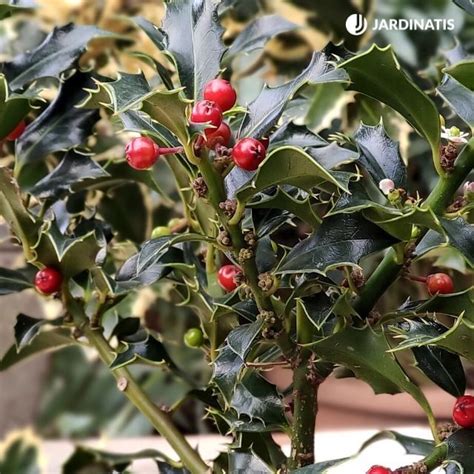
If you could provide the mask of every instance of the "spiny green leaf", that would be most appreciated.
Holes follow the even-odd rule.
[[[229,453],[229,472],[237,474],[242,474],[246,472],[256,473],[261,474],[271,474],[273,471],[259,458],[255,455],[250,453],[232,451],[234,452]]]
[[[77,446],[75,450],[67,460],[63,466],[63,474],[76,474],[79,472],[93,472],[97,474],[105,474],[114,471],[123,472],[134,460],[145,459],[166,460],[172,462],[166,455],[156,450],[148,449],[128,454],[121,454],[108,452],[94,449],[90,447],[82,446]]]
[[[72,67],[76,61],[85,51],[90,40],[94,38],[117,37],[113,33],[107,32],[94,26],[76,25],[70,23],[62,27],[54,29],[39,46],[32,51],[19,55],[10,62],[4,63],[3,72],[9,81],[9,86],[14,90],[22,89],[26,85],[41,77],[58,77],[60,73]]]
[[[241,381],[236,384],[230,405],[237,412],[239,416],[245,415],[251,418],[249,420],[257,419],[261,420],[265,425],[272,425],[285,426],[286,424],[282,401],[277,391],[275,386],[267,381],[253,370],[247,372]]]
[[[75,276],[83,271],[92,269],[95,265],[96,257],[100,249],[100,246],[94,230],[83,235],[73,236],[62,235],[54,221],[46,224],[42,230],[39,240],[32,249],[36,252],[39,260],[46,265],[59,266],[64,276]]]
[[[281,185],[288,184],[303,189],[308,190],[319,185],[323,182],[328,182],[338,187],[345,188],[331,173],[326,170],[301,149],[287,146],[279,148],[269,153],[266,159],[259,167],[253,178],[236,192],[237,199],[242,203],[246,202],[259,192],[275,185]]]
[[[320,221],[319,217],[315,214],[311,205],[309,195],[307,195],[301,199],[299,197],[291,195],[280,187],[278,187],[276,193],[271,195],[261,194],[263,193],[257,194],[251,202],[247,203],[247,207],[253,209],[275,209],[286,210],[290,212],[313,227],[316,227]]]
[[[32,340],[36,337],[43,326],[60,326],[63,322],[65,318],[61,317],[52,320],[43,318],[41,319],[28,316],[24,314],[18,314],[14,329],[15,333],[15,339],[18,352],[25,346],[31,343]]]
[[[435,446],[434,442],[431,440],[422,439],[404,435],[395,431],[390,431],[381,431],[373,436],[362,445],[359,452],[361,452],[369,446],[381,440],[385,440],[387,439],[397,441],[405,450],[406,454],[425,456],[429,455],[433,450]]]
[[[127,347],[124,351],[117,353],[116,357],[110,366],[112,370],[129,365],[133,363],[140,362],[155,365],[165,365],[163,364],[173,365],[167,351],[162,343],[150,335],[149,335],[146,340],[135,343],[128,343]]]
[[[406,167],[400,155],[399,147],[398,143],[391,139],[387,134],[383,125],[369,126],[362,124],[354,135],[354,139],[361,151],[361,155],[358,162],[369,172],[377,184],[386,177],[394,182],[396,187],[406,188],[407,174]]]
[[[74,188],[79,184],[83,187],[99,178],[105,178],[110,176],[104,169],[89,156],[80,153],[74,150],[70,150],[55,169],[36,184],[29,192],[39,198],[53,198],[58,199],[65,193],[70,193],[74,192]]]
[[[454,397],[458,397],[464,394],[466,387],[466,381],[464,371],[459,356],[438,347],[430,345],[425,345],[421,346],[413,346],[412,349],[418,367],[428,378]],[[435,338],[447,331],[446,327],[434,321],[418,319],[402,321],[399,325],[400,330],[403,331],[403,336],[408,338],[419,337],[423,334],[422,337]]]
[[[438,112],[434,104],[400,67],[391,46],[381,48],[374,44],[369,50],[359,54],[340,64],[339,67],[347,71],[351,79],[350,88],[380,101],[388,105],[404,116],[407,121],[422,135],[426,138],[430,145],[434,156],[438,160],[434,166],[440,168],[439,160],[440,126]]]
[[[244,137],[252,136],[258,139],[267,135],[267,134],[278,121],[287,103],[299,89],[307,83],[311,84],[329,82],[347,82],[347,75],[341,70],[336,70],[328,61],[327,56],[323,53],[315,52],[309,65],[297,78],[285,84],[273,88],[265,86],[255,100],[249,104],[248,111],[241,128],[239,136]]]
[[[371,386],[376,394],[381,393],[395,394],[405,392],[411,395],[418,403],[428,416],[432,429],[436,431],[436,423],[430,406],[422,392],[407,376],[393,355],[389,351],[390,347],[383,332],[376,332],[369,326],[362,328],[347,327],[334,335],[315,342],[310,348],[326,361],[341,365],[353,371],[359,379],[363,380]]]
[[[75,343],[74,339],[70,336],[69,330],[58,328],[38,334],[31,343],[25,346],[18,351],[16,345],[11,346],[0,361],[0,371],[3,371],[29,357],[34,356],[47,351],[51,351],[60,349],[64,347]]]
[[[447,461],[446,474],[467,474],[474,471],[474,458],[472,454],[474,447],[474,431],[470,429],[462,429],[457,431],[447,438],[446,443],[448,452],[446,457]],[[461,469],[457,468],[461,465]]]
[[[26,209],[22,201],[17,184],[8,168],[0,168],[0,215],[4,218],[12,233],[20,239],[23,243],[33,245],[37,238],[37,233],[39,229],[39,225]],[[27,255],[27,259],[32,259],[32,255]]]
[[[186,95],[191,99],[201,97],[205,84],[216,77],[221,69],[220,62],[225,50],[221,37],[223,30],[218,20],[217,11],[217,4],[204,0],[176,0],[167,4],[166,15],[162,26],[164,33],[163,43],[166,51],[170,53],[177,67],[181,83],[185,88]]]
[[[440,218],[441,224],[448,237],[450,244],[461,252],[471,267],[474,267],[474,225],[468,224],[463,218],[459,217],[459,218],[452,220],[444,218]]]
[[[4,268],[0,268],[0,295],[5,295],[22,291],[33,287],[33,285],[29,278],[20,271]]]
[[[357,265],[364,256],[391,246],[397,241],[377,226],[364,219],[361,215],[356,213],[348,215],[338,215],[326,218],[321,225],[313,234],[296,245],[283,260],[277,273],[296,273],[315,272],[325,274],[329,269],[345,265]]]
[[[248,53],[257,49],[263,48],[268,40],[281,33],[297,29],[298,25],[287,20],[277,15],[265,15],[254,20],[243,29],[235,39],[225,54],[224,61],[227,63],[237,55],[243,52]]]
[[[50,153],[61,150],[65,150],[83,143],[90,134],[93,127],[99,118],[99,113],[95,110],[86,110],[75,107],[85,95],[83,88],[91,84],[92,77],[88,74],[78,72],[62,84],[56,98],[44,112],[33,122],[27,128],[18,140],[16,146],[17,166],[20,168],[26,164],[43,159]]]
[[[94,82],[95,88],[92,88],[92,84],[86,88],[90,96],[80,106],[84,108],[99,108],[100,105],[110,108],[114,114],[118,114],[123,111],[128,110],[131,104],[135,104],[141,98],[150,92],[150,87],[143,73],[131,74],[119,72],[117,79],[105,82],[94,78]]]

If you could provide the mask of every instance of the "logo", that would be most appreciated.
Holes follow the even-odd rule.
[[[346,20],[346,28],[349,33],[356,36],[362,35],[367,29],[368,25],[367,19],[363,15],[359,14],[351,14]]]

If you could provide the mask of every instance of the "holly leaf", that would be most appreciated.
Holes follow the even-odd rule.
[[[20,351],[25,346],[31,343],[32,340],[36,337],[43,326],[61,326],[65,318],[61,317],[54,319],[34,318],[21,313],[17,317],[14,329],[15,338],[17,350]]]
[[[245,203],[249,200],[256,194],[274,185],[291,185],[305,190],[309,190],[320,185],[324,182],[328,182],[340,188],[345,189],[345,186],[311,157],[301,149],[287,146],[279,148],[271,152],[260,166],[250,181],[236,191],[236,197],[241,204]],[[278,162],[278,168],[274,165]]]
[[[291,121],[285,121],[270,137],[269,147],[274,147],[286,145],[303,148],[322,147],[329,145],[327,141],[317,134],[313,132],[305,125],[298,125]]]
[[[70,23],[62,27],[56,27],[36,49],[17,56],[12,61],[4,63],[2,71],[8,79],[10,88],[14,90],[22,89],[26,85],[39,78],[48,77],[58,78],[60,73],[72,67],[78,58],[86,51],[88,42],[95,38],[112,38],[118,36],[100,29],[94,26],[76,25]]]
[[[64,157],[57,167],[53,171],[38,182],[27,192],[41,199],[60,199],[64,193],[73,193],[75,188],[80,184],[84,186],[94,181],[99,178],[106,178],[110,176],[104,169],[89,156],[81,154],[75,150],[70,150]]]
[[[362,328],[347,327],[333,335],[315,342],[309,347],[321,358],[326,361],[341,365],[352,371],[358,378],[368,383],[376,394],[383,393],[393,394],[405,392],[411,395],[418,403],[428,416],[432,429],[436,432],[436,423],[431,408],[422,391],[407,376],[391,352],[390,347],[383,332],[376,332],[369,325]]]
[[[100,248],[96,235],[95,230],[90,231],[83,235],[71,236],[63,235],[58,228],[54,221],[46,224],[41,233],[38,241],[32,249],[36,252],[38,258],[43,264],[53,266],[59,267],[63,275],[67,277],[72,277],[86,270],[92,269],[96,263],[96,258]]]
[[[247,54],[257,49],[263,48],[269,39],[279,34],[297,29],[298,25],[287,20],[277,15],[266,15],[255,19],[244,28],[235,39],[225,54],[224,59],[224,63],[229,63],[237,55],[244,52]]]
[[[407,184],[407,172],[406,167],[400,155],[399,145],[388,136],[382,123],[376,126],[361,125],[354,135],[354,139],[361,152],[360,157],[358,162],[370,173],[376,183],[384,179],[392,179],[396,187],[406,188]]]
[[[174,366],[163,344],[150,335],[149,335],[145,341],[127,343],[127,347],[124,351],[117,353],[115,358],[109,368],[113,370],[126,366],[133,363],[144,363],[157,366],[165,365]]]
[[[270,474],[273,472],[260,458],[255,455],[250,453],[233,451],[228,454],[229,460],[229,472],[236,473],[241,473],[248,472],[262,474]]]
[[[350,163],[357,160],[359,158],[359,154],[351,150],[341,147],[334,142],[325,146],[311,147],[306,149],[306,152],[317,162],[324,168],[330,170],[338,167],[344,164]],[[337,174],[333,172],[333,176],[337,177]],[[343,182],[340,178],[339,181]]]
[[[248,202],[246,207],[252,209],[275,209],[286,210],[288,211],[313,227],[320,223],[320,219],[314,212],[310,201],[310,197],[308,194],[304,194],[296,190],[286,192],[279,186],[275,193],[269,195],[261,193],[257,194],[252,201]]]
[[[123,126],[122,130],[151,135],[155,139],[156,139],[161,146],[168,147],[172,147],[179,146],[179,143],[173,135],[169,131],[169,130],[154,120],[147,114],[141,111],[128,110],[128,111],[118,114]],[[139,172],[143,175],[143,170]]]
[[[218,355],[214,362],[212,381],[218,388],[221,392],[226,402],[229,404],[231,400],[237,378],[245,362],[227,345],[224,345],[219,351]]]
[[[125,289],[132,288],[144,285],[150,285],[158,281],[163,278],[171,272],[173,265],[184,262],[184,258],[182,250],[171,246],[170,243],[175,236],[168,236],[145,242],[139,252],[128,259],[122,266],[117,273],[115,278],[121,288]]]
[[[220,62],[225,50],[224,45],[221,38],[223,31],[218,18],[216,3],[204,0],[177,0],[167,4],[167,10],[162,27],[164,34],[162,39],[163,45],[167,52],[171,54],[172,59],[176,65],[181,84],[185,87],[185,92],[188,98],[195,99],[201,96],[205,84],[216,77],[221,69]]]
[[[150,92],[150,87],[143,73],[131,74],[119,71],[117,79],[110,81],[105,81],[93,78],[95,89],[92,84],[86,89],[90,96],[81,104],[81,108],[97,108],[104,106],[112,110],[114,114],[118,114],[123,111],[127,110],[144,96]]]
[[[105,474],[111,472],[124,472],[135,460],[144,459],[165,460],[170,461],[168,457],[159,451],[151,449],[142,450],[134,453],[125,454],[123,453],[113,453],[94,449],[87,446],[76,446],[75,450],[63,465],[63,474],[76,474],[79,472],[93,472],[97,474]]]
[[[445,74],[441,83],[436,90],[452,108],[461,119],[472,128],[474,128],[474,92],[473,94],[474,89],[469,89],[448,74]]]
[[[91,84],[92,79],[89,74],[78,72],[61,85],[57,97],[39,117],[28,126],[16,143],[17,166],[21,168],[28,163],[41,160],[49,154],[61,150],[65,150],[83,143],[90,134],[93,127],[99,118],[99,112],[95,110],[86,110],[75,107],[83,98],[85,94],[83,89]]]
[[[444,218],[440,218],[440,222],[449,239],[449,244],[458,249],[472,268],[474,265],[474,225],[468,224],[463,218],[459,217],[452,220]]]
[[[9,169],[5,167],[0,168],[0,214],[5,220],[11,232],[23,242],[33,245],[37,238],[37,234],[39,225],[27,210],[24,205],[16,182],[13,178]],[[27,257],[32,258],[32,256]]]
[[[28,358],[39,354],[45,352],[58,350],[64,347],[74,344],[76,342],[70,336],[69,330],[57,328],[52,330],[40,333],[34,338],[30,344],[24,346],[18,351],[15,344],[11,346],[0,360],[0,371],[6,370],[10,367]]]
[[[401,341],[400,343],[393,351],[401,350],[414,347],[429,346],[437,346],[453,353],[458,354],[470,360],[474,360],[474,349],[470,343],[473,336],[474,324],[474,313],[472,309],[474,304],[474,293],[471,289],[466,292],[463,299],[466,301],[466,306],[460,310],[459,316],[453,318],[452,322],[447,329],[441,334],[435,335],[428,325],[420,325],[415,327],[408,333],[397,327],[391,327],[392,331],[397,334]],[[453,310],[440,311],[440,313],[452,314]]]
[[[267,381],[256,372],[252,370],[246,373],[241,381],[236,384],[230,405],[238,414],[240,418],[243,415],[248,416],[250,420],[257,419],[262,421],[265,425],[286,426],[287,422],[284,413],[282,401],[277,391],[275,386]]]
[[[440,126],[438,112],[434,104],[400,67],[391,46],[381,48],[374,44],[369,50],[357,55],[342,63],[338,67],[344,69],[350,76],[350,88],[382,102],[390,106],[398,112],[429,142],[434,156],[438,161],[434,164],[439,169]]]
[[[359,213],[347,215],[338,215],[326,218],[321,225],[315,232],[295,246],[282,261],[277,273],[299,273],[314,272],[324,274],[329,270],[338,266],[357,265],[362,258],[374,252],[387,248],[396,243],[395,239],[377,226],[364,219]]]
[[[23,273],[17,270],[13,270],[5,268],[0,268],[0,296],[14,293],[23,291],[23,290],[32,288],[33,285],[29,278]]]
[[[400,444],[405,450],[405,454],[424,456],[430,455],[435,446],[434,442],[431,440],[422,439],[404,435],[395,431],[389,431],[387,430],[379,432],[363,443],[359,451],[361,452],[372,444],[382,440],[393,440]]]
[[[325,461],[310,465],[294,470],[290,471],[290,474],[326,474],[328,469],[339,465],[351,459],[351,458],[347,457],[328,461]]]
[[[466,380],[463,367],[459,356],[441,348],[433,345],[424,345],[418,346],[412,343],[416,339],[420,340],[427,339],[435,339],[446,332],[448,328],[434,321],[415,318],[411,320],[406,320],[398,324],[398,328],[393,330],[401,337],[411,340],[412,350],[418,367],[430,380],[455,397],[458,397],[465,393],[466,385]]]
[[[244,119],[239,133],[239,137],[249,137],[260,138],[266,136],[271,129],[276,125],[286,106],[289,101],[300,88],[309,83],[312,84],[330,82],[347,82],[347,76],[344,71],[335,69],[329,62],[327,56],[323,53],[319,52],[315,52],[312,57],[311,62],[303,72],[293,80],[287,83],[277,87],[268,87],[266,84],[255,100],[248,105],[248,112]]]
[[[187,112],[190,101],[184,100],[179,89],[172,91],[152,91],[149,95],[142,97],[142,110],[150,116],[154,120],[165,127],[177,137],[182,144],[187,144],[189,140]]]
[[[0,73],[0,137],[3,138],[7,136],[10,132],[14,130],[20,121],[23,120],[32,108],[35,102],[44,101],[38,95],[38,90],[33,88],[22,93],[17,93],[9,94],[8,85],[4,75]]]
[[[447,438],[446,443],[448,451],[445,463],[446,474],[467,474],[474,471],[474,458],[472,454],[474,447],[474,431],[469,429],[460,429]]]
[[[242,325],[234,329],[228,334],[225,345],[219,349],[219,353],[215,361],[212,381],[219,389],[222,393],[227,403],[230,403],[237,379],[241,370],[244,366],[246,357],[253,346],[255,340],[260,333],[262,328],[262,321],[258,319],[251,323]]]

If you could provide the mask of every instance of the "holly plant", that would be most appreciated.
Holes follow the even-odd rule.
[[[231,2],[216,3],[210,0],[171,0],[160,27],[141,17],[128,17],[126,33],[119,35],[91,26],[70,24],[53,29],[37,47],[6,59],[0,66],[0,134],[2,141],[0,177],[0,213],[24,255],[25,268],[0,270],[0,295],[35,290],[47,303],[55,298],[62,309],[55,320],[20,313],[14,328],[16,343],[0,361],[2,371],[31,355],[75,345],[94,350],[117,381],[117,387],[176,451],[179,463],[152,449],[122,457],[83,448],[68,461],[68,473],[90,462],[120,472],[138,457],[153,457],[162,472],[323,472],[348,459],[316,463],[314,441],[318,388],[330,377],[354,377],[370,385],[376,394],[408,393],[424,411],[433,439],[423,440],[383,431],[364,446],[385,437],[398,441],[411,454],[422,456],[417,463],[397,470],[373,465],[370,474],[430,472],[441,466],[449,473],[473,473],[474,399],[466,391],[464,365],[473,360],[474,312],[471,269],[474,264],[474,183],[468,181],[474,164],[473,114],[474,62],[458,48],[443,57],[432,84],[404,71],[391,47],[374,45],[356,53],[331,43],[307,59],[307,66],[294,77],[274,77],[271,84],[255,90],[256,76],[245,77],[249,57],[257,57],[272,36],[296,29],[296,25],[275,15],[254,18],[230,44],[224,43],[221,18]],[[228,438],[227,448],[217,459],[203,459],[176,426],[174,416],[190,398],[203,405],[206,424]],[[143,365],[150,371],[166,371],[187,383],[186,393],[173,406],[161,408],[142,382]],[[176,326],[184,327],[178,340],[168,341],[162,324],[134,312],[143,295],[174,305]],[[307,127],[309,111],[334,87],[347,99],[339,118],[318,133]],[[453,396],[453,423],[441,430],[419,383],[419,374]],[[186,350],[205,363],[197,377],[177,357]],[[433,180],[414,180],[407,158],[415,155],[414,147],[423,158],[421,173]],[[271,376],[283,368],[293,373],[290,386],[275,386]],[[155,53],[134,51],[133,37],[146,34]],[[142,62],[144,73],[120,65],[124,55]],[[292,448],[286,452],[273,439],[274,432],[288,435]],[[17,13],[22,1],[0,6],[2,18]],[[442,265],[451,258],[457,265]]]

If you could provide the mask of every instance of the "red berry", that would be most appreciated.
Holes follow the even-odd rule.
[[[230,265],[225,265],[220,268],[218,272],[218,281],[222,288],[229,292],[235,290],[238,285],[235,279],[236,276],[242,272],[236,265],[228,264]]]
[[[244,138],[235,145],[233,149],[232,156],[235,163],[240,168],[250,171],[256,170],[261,162],[265,159],[266,153],[265,147],[260,141],[253,138]]]
[[[376,466],[373,466],[368,470],[366,474],[392,474],[392,470],[389,469],[382,466],[374,465]]]
[[[63,279],[62,275],[60,271],[53,267],[46,267],[36,273],[34,282],[37,290],[44,294],[49,295],[58,292],[61,288],[62,283]]]
[[[129,165],[135,169],[140,170],[148,169],[154,165],[159,156],[159,147],[150,137],[139,137],[130,141],[125,148],[126,158]]]
[[[204,99],[215,102],[221,109],[224,112],[232,108],[236,102],[237,96],[236,91],[228,81],[223,79],[214,79],[207,83],[204,89],[203,95]]]
[[[453,409],[453,420],[460,426],[464,428],[474,428],[474,397],[469,395],[465,395],[460,397],[457,399]]]
[[[221,145],[226,146],[229,144],[231,136],[231,130],[229,126],[223,121],[220,126],[216,129],[208,128],[204,130],[206,138],[206,144],[209,149],[214,149],[217,145]]]
[[[207,100],[203,100],[195,103],[191,115],[191,122],[198,123],[208,123],[215,127],[219,127],[221,125],[223,117],[222,116],[222,112],[219,106],[215,102]]]
[[[23,133],[26,127],[26,124],[24,120],[21,120],[13,130],[7,135],[6,139],[9,141],[14,141],[18,139]]]
[[[427,276],[426,281],[426,285],[429,293],[432,295],[439,293],[442,294],[448,294],[454,292],[454,285],[451,277],[444,273],[436,273]]]

